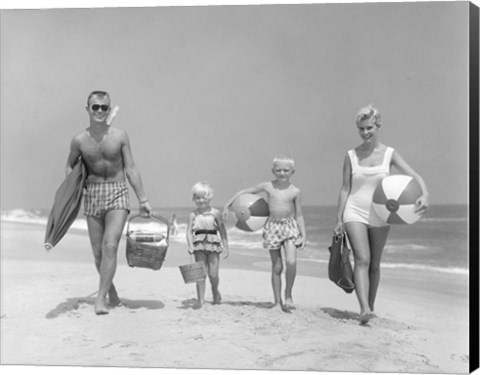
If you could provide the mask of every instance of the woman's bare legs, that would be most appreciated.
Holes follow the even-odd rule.
[[[360,306],[360,320],[362,324],[366,324],[373,315],[373,309],[380,278],[380,264],[382,252],[388,236],[389,230],[388,226],[382,227],[370,228],[365,224],[357,222],[348,222],[345,226],[352,248],[355,260],[354,271],[354,280],[356,293]]]
[[[369,275],[370,285],[368,298],[370,310],[373,312],[374,310],[374,306],[378,288],[380,280],[380,264],[382,255],[390,229],[390,226],[384,226],[382,227],[375,227],[369,229],[370,248],[371,259],[370,264]]]

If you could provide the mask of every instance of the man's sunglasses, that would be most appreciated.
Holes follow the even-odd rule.
[[[101,105],[95,104],[91,106],[91,109],[96,112],[97,111],[99,111],[99,109],[102,109],[103,112],[105,112],[111,107],[108,105]]]

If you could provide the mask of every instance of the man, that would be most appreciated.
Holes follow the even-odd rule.
[[[72,139],[66,167],[66,174],[70,173],[78,158],[82,158],[88,173],[84,197],[84,211],[87,221],[89,235],[97,269],[100,275],[99,289],[95,304],[95,311],[97,315],[108,314],[106,299],[108,293],[109,305],[114,307],[121,305],[113,280],[117,264],[117,254],[119,242],[130,210],[126,177],[133,188],[140,204],[140,215],[145,216],[151,215],[151,208],[145,193],[140,173],[134,162],[127,133],[120,129],[107,125],[107,119],[111,110],[109,93],[102,91],[94,91],[88,96],[86,109],[89,115],[90,126]]]

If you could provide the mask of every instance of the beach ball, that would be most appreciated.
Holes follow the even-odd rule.
[[[373,207],[376,213],[386,222],[390,224],[413,224],[421,218],[421,215],[415,213],[415,203],[422,194],[420,186],[413,177],[405,175],[391,175],[382,179],[376,188],[373,195]]]
[[[235,226],[243,231],[254,232],[262,228],[268,219],[269,213],[268,204],[265,199],[258,195],[254,194],[242,194],[234,200],[229,208],[235,214],[236,218]]]

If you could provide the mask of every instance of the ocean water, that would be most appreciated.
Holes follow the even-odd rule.
[[[468,274],[469,229],[468,210],[468,205],[433,205],[425,217],[411,225],[392,225],[389,237],[384,252],[381,267],[420,269],[428,269],[441,272]],[[307,206],[303,208],[307,235],[307,248],[298,254],[299,258],[322,262],[327,262],[329,254],[328,247],[331,242],[336,213],[336,208],[331,206]],[[260,251],[262,246],[261,231],[251,233],[241,231],[234,227],[233,218],[227,224],[230,247],[251,251]],[[2,211],[1,216],[2,221],[27,223],[45,227],[48,215],[48,210],[34,210],[16,209],[7,211]],[[154,213],[169,220],[174,213],[178,223],[178,234],[170,237],[171,241],[186,246],[185,231],[187,226],[188,216],[193,207],[155,208]],[[72,227],[81,230],[88,231],[84,214],[80,214]],[[137,221],[131,221],[132,230]],[[141,218],[138,222],[144,222]]]

